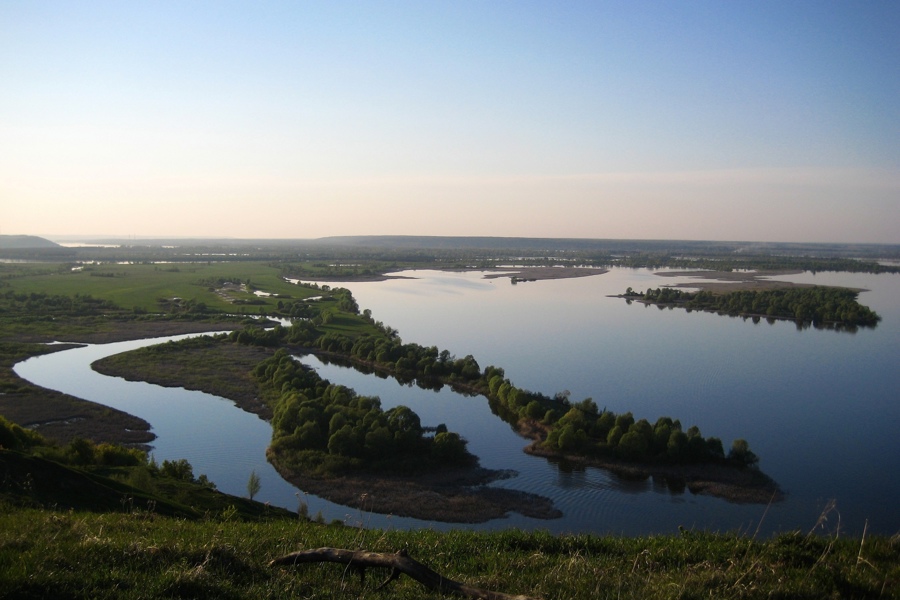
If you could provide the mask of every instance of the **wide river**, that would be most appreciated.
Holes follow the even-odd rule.
[[[601,276],[510,284],[508,279],[484,279],[481,273],[408,272],[409,279],[343,284],[375,318],[399,330],[404,341],[437,346],[460,356],[472,354],[482,366],[499,365],[517,386],[549,394],[568,389],[574,402],[591,396],[599,406],[653,420],[667,415],[722,439],[727,449],[734,438],[745,438],[761,459],[760,467],[787,491],[787,500],[770,506],[740,505],[689,493],[674,494],[652,481],[625,481],[598,469],[572,471],[521,452],[526,442],[490,413],[485,398],[424,390],[302,357],[328,379],[382,399],[383,406],[410,405],[428,426],[443,423],[462,434],[485,467],[516,470],[518,476],[494,484],[550,496],[565,516],[548,522],[514,515],[475,527],[492,529],[510,527],[635,535],[678,531],[678,527],[763,534],[788,530],[811,531],[828,505],[826,531],[900,533],[900,435],[900,275],[805,274],[785,278],[792,281],[863,288],[860,300],[884,317],[878,327],[853,333],[797,328],[792,322],[760,323],[710,314],[632,305],[610,295],[690,280],[658,277],[648,270],[615,269]],[[272,431],[266,423],[213,396],[105,377],[90,371],[90,363],[103,356],[152,342],[146,341],[85,347],[28,360],[16,366],[17,373],[35,383],[123,409],[146,419],[154,426],[156,460],[184,457],[229,493],[246,495],[246,481],[253,468],[264,477],[260,499],[296,510],[299,497],[325,517],[373,526],[446,528],[455,526],[364,513],[302,494],[278,477],[262,456]]]

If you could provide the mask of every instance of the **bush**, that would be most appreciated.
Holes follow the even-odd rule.
[[[47,443],[42,436],[30,430],[25,429],[17,424],[11,422],[0,415],[0,448],[16,450],[21,450],[39,445],[46,445]]]

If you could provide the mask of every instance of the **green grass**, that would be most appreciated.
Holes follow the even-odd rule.
[[[354,339],[362,335],[380,336],[384,334],[371,323],[367,321],[361,316],[343,312],[335,314],[331,321],[327,324],[318,326],[318,329],[324,333],[338,333]]]
[[[562,536],[513,530],[496,533],[370,530],[320,525],[297,519],[250,523],[222,515],[198,520],[166,518],[145,510],[104,514],[5,508],[0,515],[0,588],[6,598],[371,598],[426,599],[443,597],[404,577],[379,592],[375,590],[386,574],[373,572],[364,582],[341,566],[330,564],[288,568],[270,568],[267,561],[291,551],[325,546],[391,552],[404,548],[418,560],[447,577],[487,589],[551,599],[645,598],[891,598],[900,593],[900,556],[896,540],[869,537],[862,546],[859,540],[789,534],[770,541],[753,541],[740,536],[690,533],[680,536],[625,538],[583,535]]]
[[[70,296],[81,294],[109,300],[128,310],[136,308],[148,311],[158,310],[158,299],[182,298],[204,303],[212,309],[229,312],[257,314],[260,306],[276,306],[278,298],[259,297],[250,292],[238,292],[227,294],[232,300],[262,302],[263,304],[235,304],[227,301],[210,289],[210,282],[220,279],[238,282],[249,282],[255,288],[268,293],[299,298],[320,295],[320,291],[291,284],[284,281],[278,268],[262,262],[235,262],[231,263],[145,264],[110,264],[87,266],[81,271],[65,270],[62,265],[34,265],[30,270],[21,268],[0,270],[0,275],[11,275],[3,279],[10,289],[23,293],[40,292]]]

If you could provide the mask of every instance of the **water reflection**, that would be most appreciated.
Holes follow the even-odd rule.
[[[794,281],[865,289],[859,300],[884,318],[876,329],[844,329],[853,335],[829,335],[829,329],[764,318],[726,318],[709,312],[641,309],[613,297],[626,289],[687,283],[686,277],[661,278],[646,270],[612,269],[609,274],[579,279],[534,282],[524,286],[500,286],[461,295],[435,291],[425,283],[433,275],[428,272],[406,273],[419,278],[379,283],[348,284],[359,304],[399,330],[403,339],[475,356],[481,365],[500,365],[516,386],[550,395],[568,388],[575,400],[592,396],[599,406],[618,412],[631,411],[652,421],[667,414],[723,440],[727,449],[732,439],[745,438],[762,458],[762,468],[790,492],[789,500],[769,509],[763,529],[804,528],[817,519],[823,499],[836,498],[842,509],[842,528],[860,532],[866,520],[890,535],[900,530],[900,515],[881,500],[900,494],[900,481],[883,474],[900,470],[900,442],[888,424],[900,422],[900,406],[895,401],[900,382],[900,275],[800,274],[786,278]],[[559,501],[572,527],[589,526],[589,511],[626,511],[617,517],[630,528],[669,527],[673,522],[729,529],[759,518],[763,510],[712,501],[683,490],[679,481],[665,484],[643,483],[653,494],[625,494],[639,503],[624,509],[614,492],[579,503],[573,493],[584,480],[580,477],[566,481],[573,496]],[[560,478],[559,469],[547,463],[546,469],[519,466],[518,484],[540,486]],[[626,484],[588,468],[585,478],[608,488]],[[402,297],[411,287],[424,295],[420,309],[411,310]],[[450,275],[450,280],[479,279],[480,273]],[[654,499],[677,500],[678,508],[664,508]],[[846,420],[847,406],[853,406],[854,419]],[[459,291],[468,289],[464,283],[453,283]],[[517,453],[526,442],[517,438]]]

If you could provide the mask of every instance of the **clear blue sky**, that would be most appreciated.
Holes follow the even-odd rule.
[[[297,238],[361,234],[470,235],[900,243],[900,1],[553,2],[442,1],[384,2],[59,2],[0,0],[0,234],[258,237]]]

